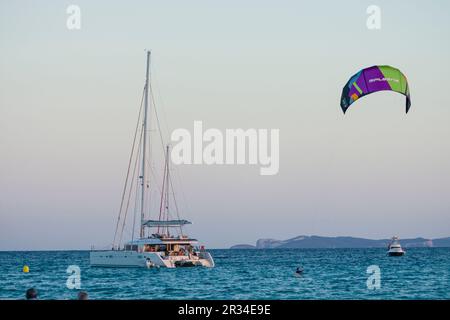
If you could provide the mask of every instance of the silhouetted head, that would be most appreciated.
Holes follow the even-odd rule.
[[[88,300],[88,293],[84,291],[80,291],[78,294],[78,300]]]
[[[31,288],[26,291],[26,299],[29,300],[34,300],[38,298],[38,293],[36,289],[35,288]]]

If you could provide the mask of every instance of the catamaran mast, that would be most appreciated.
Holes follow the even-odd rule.
[[[140,238],[144,238],[144,234],[145,226],[144,228],[145,210],[145,190],[147,186],[146,183],[146,157],[147,135],[147,125],[148,103],[149,86],[150,66],[150,56],[151,52],[147,50],[146,80],[145,85],[144,106],[143,129],[142,159],[141,170],[141,215],[140,234]]]
[[[165,176],[166,180],[165,185],[166,185],[165,196],[165,209],[166,213],[165,220],[168,221],[169,217],[169,182],[170,184],[169,177],[169,169],[170,171],[169,164],[169,145],[167,145],[166,148],[166,178]],[[170,236],[169,232],[169,228],[167,226],[166,230],[167,236]]]

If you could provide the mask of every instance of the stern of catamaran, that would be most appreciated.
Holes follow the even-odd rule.
[[[199,257],[202,261],[202,263],[204,267],[208,267],[212,268],[215,267],[215,263],[213,259],[211,254],[209,252],[205,251],[200,251],[199,256]]]

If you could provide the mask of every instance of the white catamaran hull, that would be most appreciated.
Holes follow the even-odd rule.
[[[200,252],[198,257],[190,256],[173,256],[165,257],[157,252],[141,252],[121,250],[111,250],[107,251],[90,251],[90,262],[91,266],[98,267],[160,267],[172,268],[186,266],[193,266],[214,267],[215,263],[211,255],[207,252]]]

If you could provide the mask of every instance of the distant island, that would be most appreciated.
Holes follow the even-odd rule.
[[[386,248],[390,241],[390,239],[383,239],[377,240],[353,237],[346,236],[334,237],[325,237],[312,235],[314,236],[300,236],[286,240],[266,239],[261,239],[257,240],[256,245],[244,244],[238,244],[231,247],[230,249],[265,249],[278,248],[282,249],[297,248]],[[420,237],[417,238],[400,240],[401,245],[406,248],[417,247],[450,247],[450,237],[433,239],[427,239]]]

